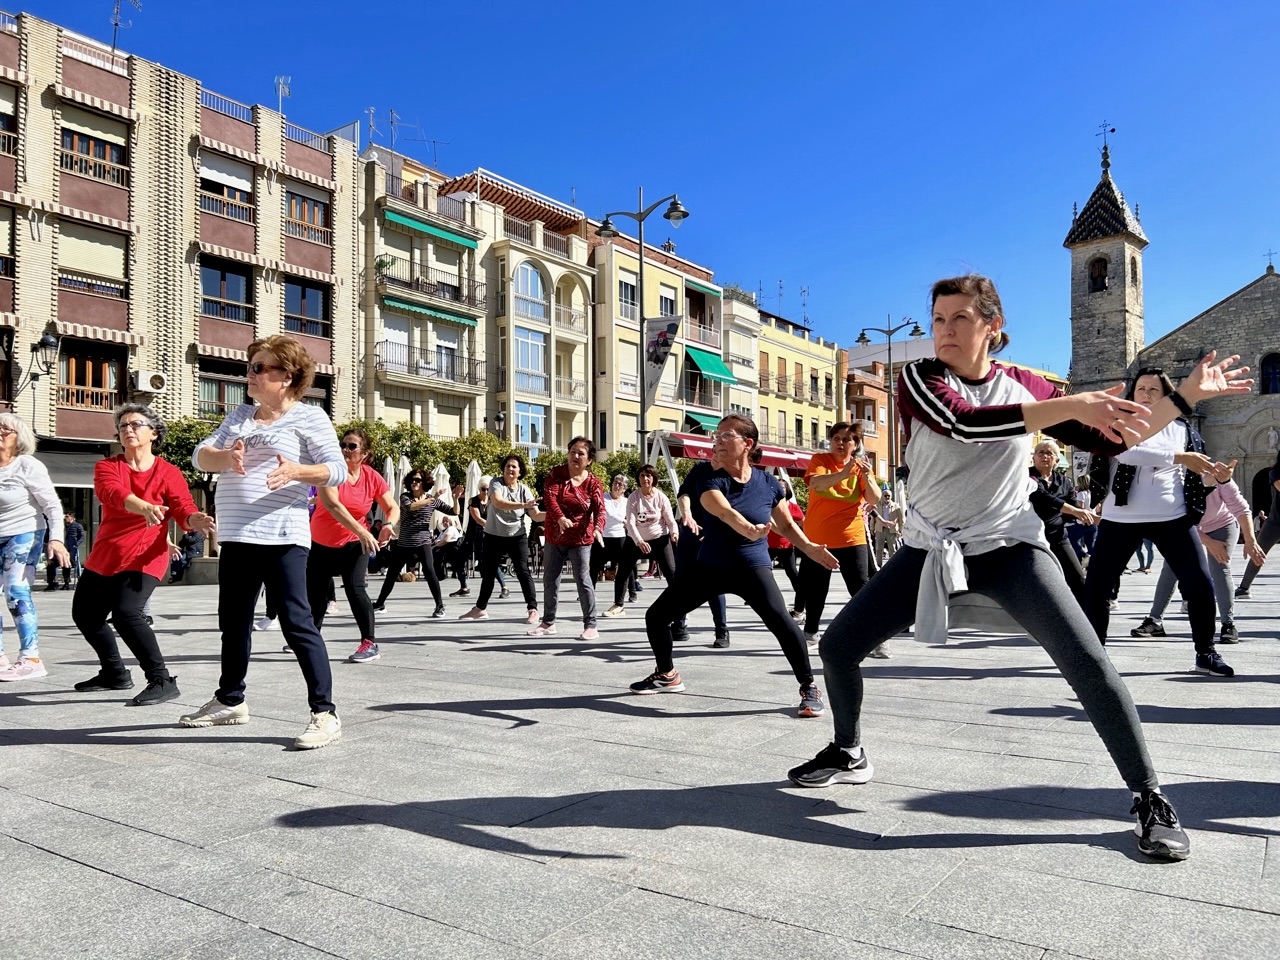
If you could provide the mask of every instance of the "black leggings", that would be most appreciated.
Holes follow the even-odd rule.
[[[307,563],[306,578],[308,599],[316,629],[322,628],[327,608],[329,593],[334,575],[340,575],[348,601],[362,639],[375,640],[374,613],[367,589],[368,557],[358,539],[337,548],[313,543]]]
[[[1214,651],[1216,622],[1214,595],[1205,555],[1191,519],[1184,516],[1170,521],[1147,523],[1130,523],[1102,520],[1086,577],[1084,609],[1100,640],[1105,644],[1109,625],[1109,601],[1130,558],[1144,539],[1150,539],[1175,574],[1183,597],[1186,601],[1195,649],[1198,654]]]
[[[73,601],[72,620],[98,655],[102,675],[121,677],[127,672],[119,654],[116,633],[137,659],[148,681],[164,681],[170,677],[153,629],[146,621],[143,610],[159,580],[140,571],[126,571],[108,577],[85,568],[82,573]],[[109,614],[116,629],[106,622]]]
[[[1105,745],[1127,786],[1136,792],[1159,786],[1132,698],[1080,608],[1071,595],[1050,556],[1043,550],[1023,543],[965,557],[969,590],[994,600],[1043,647],[1071,687]],[[864,690],[860,664],[873,648],[912,624],[926,550],[903,546],[833,620],[822,639],[820,649],[837,746],[850,747],[861,744],[860,718]]]
[[[439,580],[436,572],[430,544],[414,547],[405,547],[392,542],[384,581],[376,602],[376,606],[382,606],[393,590],[401,572],[412,563],[417,562],[422,576],[426,579],[437,609],[444,607]]]
[[[1262,526],[1257,538],[1258,544],[1265,555],[1280,541],[1280,523],[1272,523],[1273,518],[1269,516],[1267,520]],[[1261,568],[1250,559],[1246,570],[1237,588],[1240,591],[1247,591]]]
[[[670,584],[674,582],[675,574],[675,563],[669,535],[664,535],[646,542],[650,548],[649,554],[642,554],[638,546],[631,538],[627,537],[622,547],[621,562],[614,584],[614,604],[623,605],[624,593],[630,591],[634,597],[634,586],[628,584],[628,580],[634,576],[637,562],[642,556],[656,561],[666,582]]]
[[[536,590],[529,566],[529,542],[526,534],[510,537],[497,536],[486,534],[481,566],[481,585],[476,604],[477,609],[485,610],[491,597],[500,566],[509,554],[528,610],[537,610]]]
[[[1050,550],[1060,563],[1066,582],[1077,602],[1084,606],[1084,594],[1085,572],[1073,547],[1066,536],[1062,535],[1057,539],[1049,539]]]
[[[770,549],[769,553],[771,558],[777,561],[779,566],[785,574],[793,589],[795,595],[792,610],[803,610],[804,608],[796,561],[797,550],[793,547]]]
[[[832,572],[803,554],[800,563],[800,578],[804,588],[805,633],[813,634],[818,632],[829,588]],[[864,543],[851,546],[828,548],[840,563],[840,572],[851,598],[870,580],[870,550]]]
[[[701,537],[685,530],[679,538],[674,550],[676,574],[695,579],[701,575],[701,569],[698,564],[697,557],[702,542]],[[727,605],[723,591],[710,596],[708,600],[717,637],[728,633],[727,619]],[[688,629],[683,612],[677,622],[681,630]]]
[[[776,638],[801,686],[813,683],[813,675],[806,641],[798,626],[790,616],[773,576],[772,566],[733,568],[701,567],[696,576],[685,575],[669,581],[669,585],[647,610],[645,619],[648,639],[660,673],[668,673],[674,669],[672,624],[714,597],[732,593],[743,598]]]

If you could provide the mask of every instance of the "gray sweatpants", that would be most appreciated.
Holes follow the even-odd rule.
[[[542,621],[546,623],[554,623],[557,617],[560,580],[565,562],[569,563],[576,586],[583,617],[584,628],[597,627],[594,585],[590,573],[590,546],[560,547],[548,541],[544,545],[543,560],[544,598]]]
[[[1199,533],[1200,538],[1207,536],[1228,545],[1228,562],[1224,565],[1218,562],[1210,555],[1205,558],[1210,574],[1222,624],[1234,623],[1234,588],[1231,565],[1231,554],[1234,550],[1239,536],[1239,524],[1233,518],[1227,526],[1207,534]],[[1176,576],[1169,564],[1165,563],[1158,579],[1149,616],[1156,622],[1161,622],[1177,582]]]
[[[1111,663],[1092,626],[1071,593],[1053,557],[1047,552],[1023,543],[966,558],[970,590],[995,600],[1043,647],[1068,682],[1105,745],[1127,786],[1135,792],[1158,787],[1135,706],[1124,682]],[[837,746],[850,747],[861,743],[860,717],[863,697],[863,680],[860,664],[875,646],[900,632],[914,621],[916,600],[926,551],[904,545],[834,619],[821,640],[820,651]]]

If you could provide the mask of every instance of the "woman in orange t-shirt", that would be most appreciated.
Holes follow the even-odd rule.
[[[880,490],[870,464],[864,457],[861,423],[839,422],[828,429],[831,453],[816,453],[811,459],[804,478],[809,490],[808,510],[804,525],[805,533],[812,542],[824,545],[840,561],[839,569],[851,597],[858,592],[870,577],[870,553],[867,543],[864,507],[879,502]],[[804,592],[805,634],[810,645],[818,643],[818,631],[829,587],[831,571],[802,556],[799,579]]]

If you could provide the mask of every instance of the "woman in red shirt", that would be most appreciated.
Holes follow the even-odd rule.
[[[307,592],[316,629],[322,627],[328,604],[328,590],[335,575],[341,575],[345,592],[362,639],[357,649],[348,659],[354,663],[367,663],[381,658],[375,635],[373,605],[367,593],[368,558],[397,533],[400,510],[386,480],[370,466],[371,444],[364,429],[352,429],[343,434],[341,448],[348,473],[347,478],[339,487],[318,487],[316,507],[310,521],[312,545],[307,564]],[[368,516],[376,502],[387,517],[380,534],[381,545],[368,528]]]
[[[551,469],[544,484],[546,548],[544,552],[544,603],[542,621],[527,632],[532,636],[554,634],[560,577],[566,560],[570,563],[582,610],[584,627],[580,639],[593,640],[598,638],[594,587],[590,573],[590,553],[597,529],[603,530],[605,515],[602,483],[588,470],[597,452],[594,443],[586,437],[574,437],[568,445],[568,463]]]
[[[94,490],[102,505],[102,519],[73,600],[72,619],[97,654],[101,665],[97,676],[74,685],[78,692],[132,689],[133,681],[119,654],[116,632],[139,662],[148,684],[131,702],[138,706],[159,704],[181,696],[175,678],[170,675],[143,607],[167,570],[169,561],[168,520],[175,519],[183,530],[197,530],[209,537],[216,527],[211,517],[197,510],[180,469],[153,453],[153,447],[161,444],[167,428],[162,418],[144,404],[123,404],[113,412],[122,454],[100,460],[95,467]]]

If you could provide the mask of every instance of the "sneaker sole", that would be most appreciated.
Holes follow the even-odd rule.
[[[848,771],[835,771],[828,777],[820,781],[804,781],[788,776],[791,783],[797,786],[808,788],[820,788],[839,783],[852,784],[863,784],[870,781],[874,774],[874,768],[868,764],[866,768]]]
[[[136,707],[142,707],[153,706],[172,701],[177,699],[181,696],[180,692],[175,692],[171,695],[165,696],[158,698],[141,701],[136,698],[129,701],[129,704]]]
[[[312,743],[302,743],[295,739],[294,746],[294,750],[308,750],[319,749],[329,745],[341,739],[342,733],[340,729],[339,731],[329,738],[322,742]]]
[[[1139,851],[1150,858],[1171,862],[1178,862],[1188,859],[1191,851],[1172,851],[1162,845],[1156,845],[1145,843],[1139,838],[1138,845]]]
[[[181,719],[177,722],[179,726],[190,728],[202,728],[227,725],[242,725],[248,722],[249,717],[235,717],[221,720],[195,720]]]
[[[349,657],[347,662],[358,664],[368,663],[380,660],[380,654],[375,654],[375,655],[356,658],[355,656]]]
[[[96,685],[84,687],[78,686],[74,687],[74,692],[79,693],[102,692],[120,692],[134,689],[134,685],[132,682],[127,685],[121,686],[116,686]]]
[[[683,683],[654,689],[638,690],[632,689],[631,692],[637,695],[652,695],[664,693],[672,693],[684,691],[685,687]]]
[[[817,711],[807,708],[800,708],[797,713],[797,717],[805,719],[817,718],[823,716],[826,710],[817,710]]]
[[[1196,666],[1193,671],[1203,675],[1217,677],[1225,679],[1229,679],[1234,677],[1234,672],[1228,673],[1217,672],[1209,668]]]

